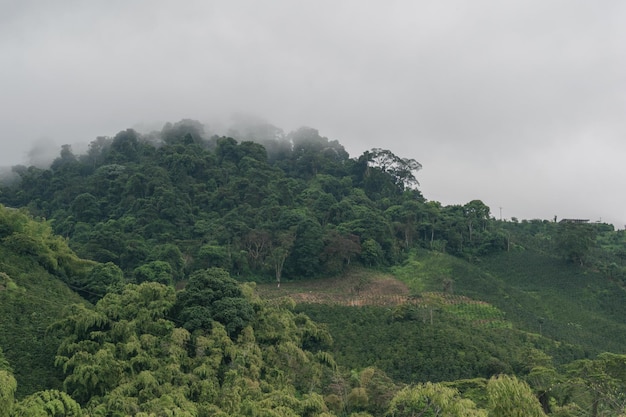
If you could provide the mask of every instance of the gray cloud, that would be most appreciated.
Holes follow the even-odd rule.
[[[176,4],[166,1],[65,1],[50,2],[1,2],[0,31],[0,121],[2,126],[0,166],[23,162],[35,139],[48,136],[58,143],[85,142],[138,124],[151,125],[188,118],[204,121],[224,119],[236,112],[255,114],[288,131],[303,125],[315,127],[325,136],[341,141],[354,157],[371,147],[383,147],[423,163],[420,179],[425,197],[451,204],[479,198],[492,207],[493,214],[523,218],[579,217],[608,220],[622,228],[626,221],[621,186],[626,173],[621,159],[626,149],[626,46],[626,4],[616,0],[494,1],[474,0],[364,2],[360,1],[188,1]]]

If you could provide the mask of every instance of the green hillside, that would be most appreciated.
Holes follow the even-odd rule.
[[[502,252],[484,257],[476,264],[471,264],[456,258],[437,253],[420,251],[402,265],[394,268],[399,279],[405,281],[413,291],[442,291],[446,283],[454,293],[490,303],[505,313],[505,317],[517,328],[581,347],[589,354],[596,354],[602,351],[626,352],[626,292],[620,284],[595,269],[580,267],[561,258],[531,249]]]
[[[623,287],[603,274],[592,269],[584,269],[560,259],[528,250],[517,252],[499,254],[489,258],[482,264],[482,268],[492,275],[502,280],[503,284],[510,288],[510,300],[498,301],[495,295],[488,300],[506,311],[511,319],[519,322],[520,326],[548,335],[552,338],[580,345],[590,352],[610,351],[622,353],[626,352],[626,292]]]
[[[185,119],[146,136],[129,129],[92,142],[86,155],[76,155],[65,145],[49,168],[14,166],[16,177],[0,186],[0,205],[0,416],[54,415],[117,416],[354,416],[449,415],[504,416],[500,410],[523,407],[528,415],[583,416],[619,415],[626,411],[626,320],[626,235],[608,225],[534,220],[496,221],[481,200],[450,206],[427,200],[417,187],[418,162],[376,147],[352,159],[339,142],[320,136],[316,129],[304,128],[288,134],[268,125],[237,137],[206,137],[201,124]]]
[[[61,317],[68,305],[75,303],[84,303],[83,299],[70,289],[62,280],[69,274],[83,274],[83,269],[91,267],[89,262],[79,260],[72,254],[64,240],[53,235],[48,224],[33,221],[25,213],[0,206],[0,346],[14,371],[15,376],[19,382],[17,395],[21,395],[48,388],[60,388],[63,375],[54,366],[54,358],[61,339],[56,335],[47,332],[48,327]]]

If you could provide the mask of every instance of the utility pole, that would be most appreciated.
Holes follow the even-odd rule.
[[[502,221],[502,207],[499,207],[500,213],[500,221]]]

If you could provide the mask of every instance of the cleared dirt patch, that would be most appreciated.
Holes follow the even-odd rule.
[[[395,305],[407,302],[410,294],[408,287],[403,283],[390,275],[374,271],[362,269],[354,269],[338,277],[298,281],[282,283],[279,289],[275,284],[258,284],[257,293],[263,298],[274,298],[288,296],[298,303],[316,303],[350,305]]]

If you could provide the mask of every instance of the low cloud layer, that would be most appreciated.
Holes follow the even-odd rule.
[[[579,217],[613,222],[621,229],[626,223],[626,200],[621,189],[626,172],[622,159],[626,151],[626,47],[626,2],[602,0],[510,1],[396,1],[368,4],[357,1],[244,1],[230,2],[106,1],[80,2],[64,0],[48,4],[34,1],[3,2],[0,18],[1,165],[25,163],[29,152],[44,138],[55,144],[85,142],[135,126],[152,126],[189,117],[214,125],[237,112],[256,115],[287,131],[306,125],[318,129],[322,135],[341,141],[353,157],[372,147],[382,147],[424,164],[419,179],[426,198],[452,204],[482,198],[495,216],[527,218]]]

